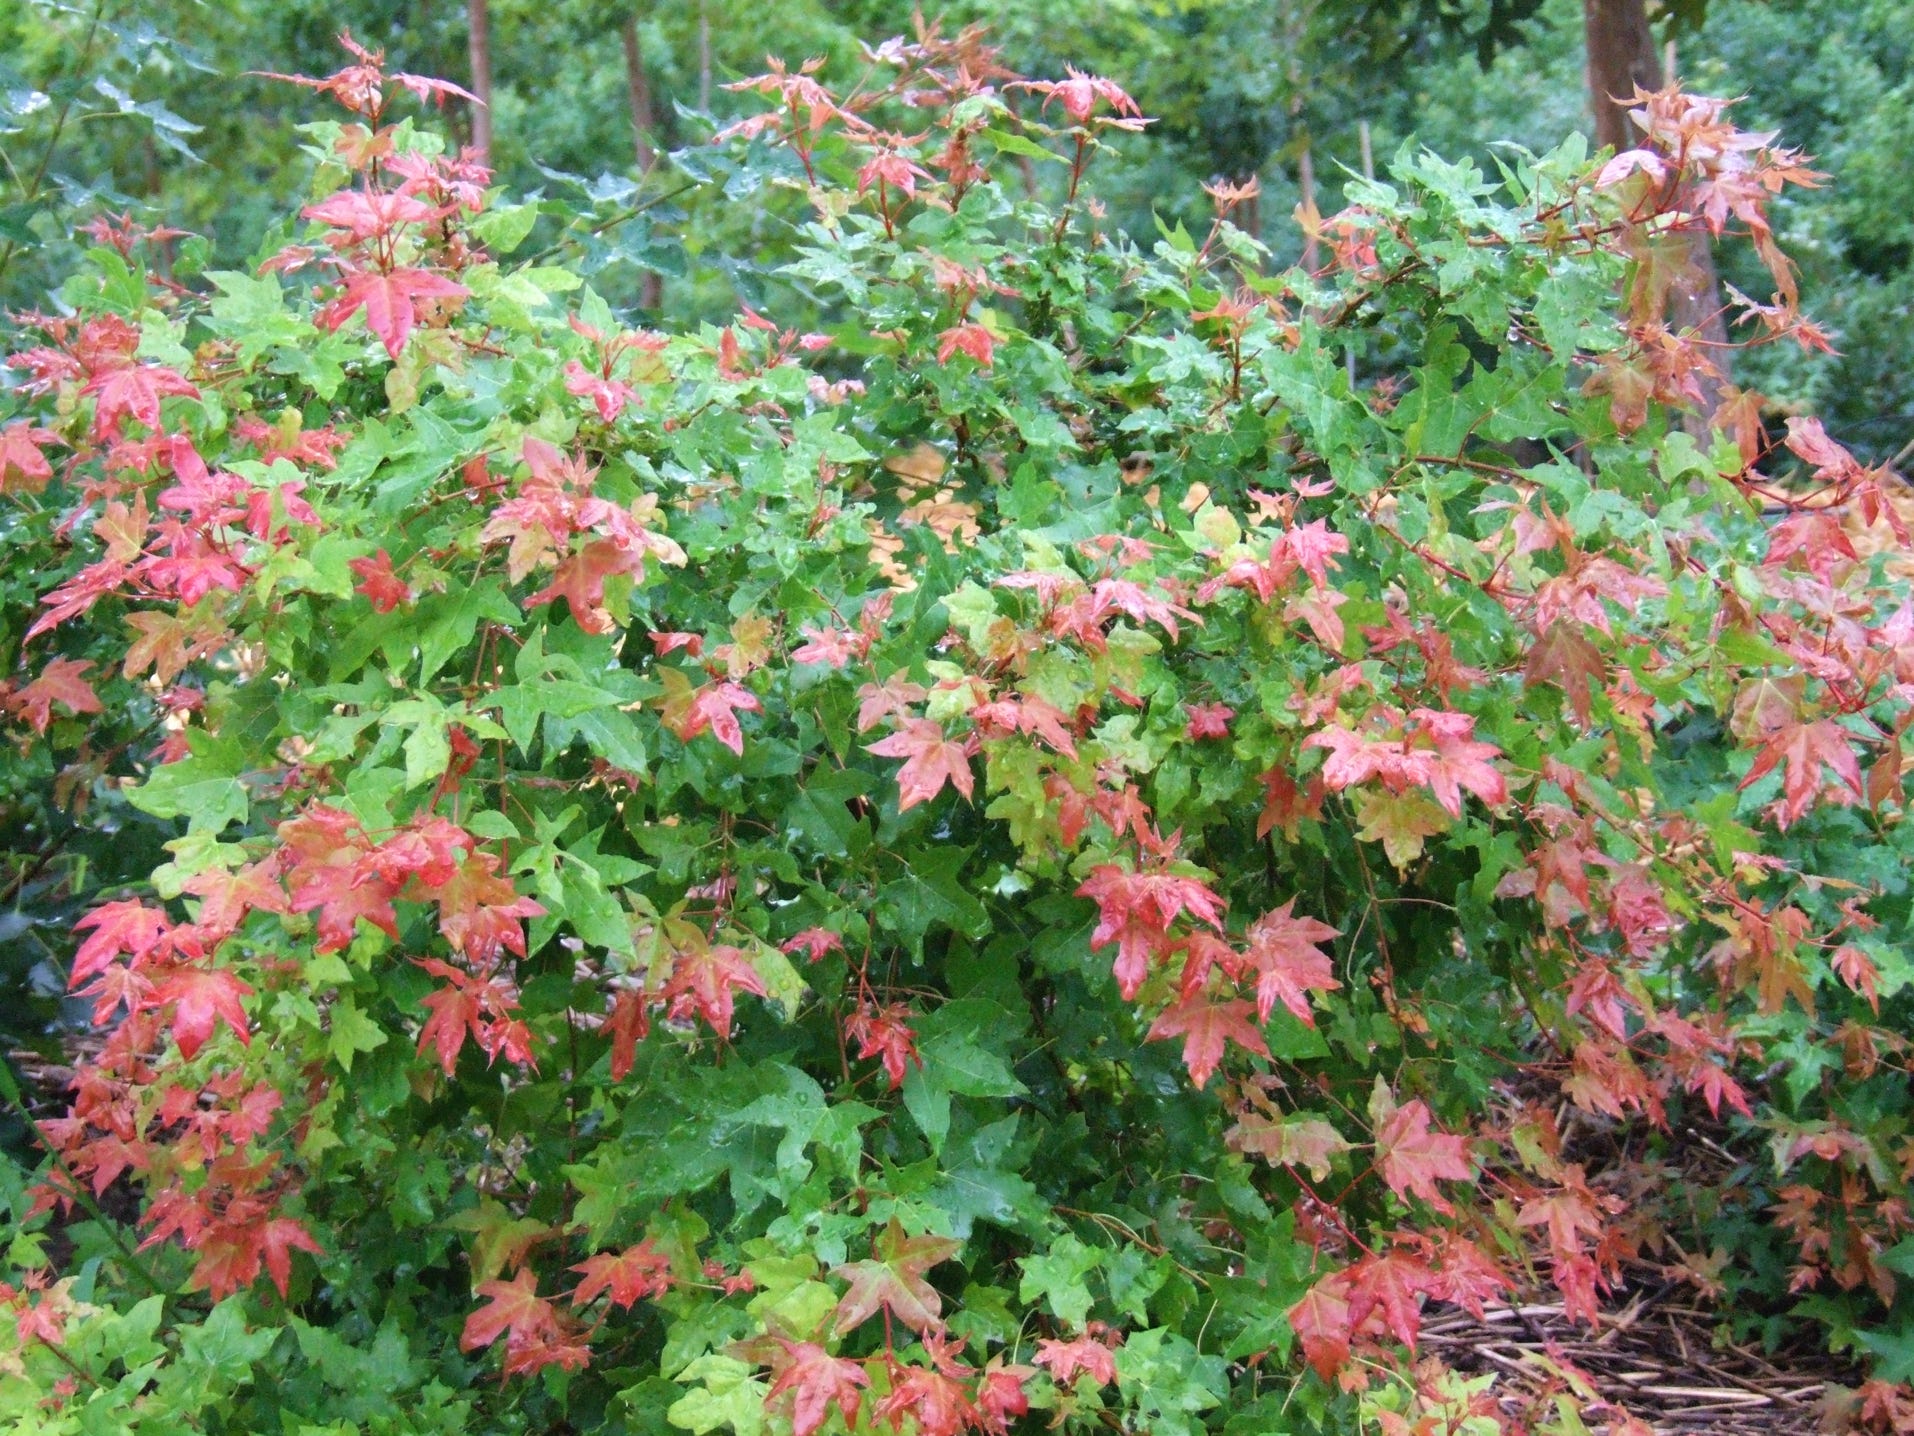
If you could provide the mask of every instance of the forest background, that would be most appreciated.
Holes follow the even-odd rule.
[[[715,319],[741,298],[801,323],[802,297],[766,281],[789,241],[759,220],[746,230],[711,172],[659,164],[660,152],[689,152],[749,105],[724,84],[760,70],[766,55],[854,64],[859,42],[906,32],[913,7],[896,1],[620,5],[599,0],[471,0],[471,5],[157,0],[95,8],[14,1],[0,9],[0,133],[15,171],[0,186],[0,303],[29,304],[78,259],[72,218],[109,209],[188,232],[194,263],[223,268],[274,245],[268,229],[303,182],[301,96],[257,72],[324,73],[341,28],[385,49],[395,68],[470,81],[474,17],[488,37],[491,108],[485,135],[499,182],[517,194],[545,193],[613,215],[642,193],[647,212],[611,228],[582,262],[609,298],[658,307],[645,274],[662,276],[674,314]],[[1013,71],[1060,74],[1065,64],[1121,78],[1153,125],[1120,138],[1099,169],[1096,191],[1123,232],[1153,242],[1157,220],[1196,229],[1210,213],[1204,183],[1258,178],[1263,192],[1244,225],[1270,246],[1272,269],[1300,259],[1305,238],[1293,217],[1307,183],[1322,215],[1341,209],[1345,183],[1410,139],[1442,155],[1486,159],[1499,141],[1543,151],[1577,130],[1592,133],[1582,8],[1569,0],[1413,5],[1307,0],[963,0],[937,10],[954,26],[984,21]],[[1778,196],[1773,224],[1799,269],[1804,304],[1835,339],[1836,355],[1776,346],[1743,357],[1737,379],[1789,412],[1813,412],[1865,462],[1888,459],[1914,435],[1914,373],[1902,358],[1914,291],[1914,173],[1904,149],[1914,125],[1914,29],[1904,0],[1692,0],[1654,17],[1664,58],[1695,92],[1743,97],[1736,120],[1806,151],[1835,182]],[[463,110],[449,121],[471,139],[473,119]]]

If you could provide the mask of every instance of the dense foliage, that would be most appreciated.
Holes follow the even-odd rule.
[[[1593,163],[1577,142],[1483,173],[1411,149],[1321,226],[1322,272],[1268,274],[1224,184],[1201,236],[1171,224],[1147,253],[1111,230],[1084,174],[1109,139],[1143,125],[1131,97],[1101,77],[1017,80],[969,33],[877,49],[861,83],[783,66],[742,86],[761,106],[727,136],[738,198],[799,236],[783,279],[819,305],[815,332],[744,310],[726,323],[636,329],[566,265],[511,259],[541,220],[399,107],[449,90],[363,52],[313,88],[348,112],[305,128],[315,187],[296,233],[254,270],[156,275],[139,234],[111,226],[13,356],[0,439],[9,821],[46,842],[15,885],[67,883],[102,855],[144,876],[81,914],[64,978],[96,1024],[38,1172],[12,1178],[0,1412],[29,1431],[898,1431],[1121,1430],[1580,1429],[1562,1372],[1504,1386],[1407,1364],[1428,1302],[1478,1309],[1540,1280],[1585,1318],[1646,1264],[1719,1297],[1744,1327],[1806,1317],[1882,1362],[1862,1416],[1905,1416],[1908,1138],[1905,769],[1914,626],[1891,550],[1906,539],[1888,482],[1801,419],[1772,447],[1757,395],[1729,388],[1705,450],[1679,424],[1712,360],[1662,316],[1691,227],[1749,248],[1768,297],[1738,303],[1747,344],[1819,346],[1765,216],[1801,161],[1679,91],[1640,98],[1651,147]],[[1735,1165],[1696,1176],[1668,1159],[1697,1130]]]

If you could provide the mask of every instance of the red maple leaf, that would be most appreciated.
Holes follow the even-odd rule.
[[[979,1376],[976,1403],[983,1428],[1000,1436],[1007,1436],[1011,1419],[1029,1413],[1029,1401],[1023,1383],[1036,1372],[1033,1367],[1019,1364],[1005,1364],[1001,1353],[991,1359]]]
[[[1159,1015],[1148,1030],[1148,1040],[1163,1040],[1180,1035],[1184,1037],[1183,1060],[1196,1086],[1201,1089],[1220,1063],[1228,1039],[1248,1050],[1267,1057],[1270,1053],[1262,1033],[1249,1020],[1253,1004],[1241,999],[1213,1001],[1201,993],[1188,995]]]
[[[990,330],[978,323],[970,322],[948,328],[938,335],[939,343],[937,355],[939,364],[948,364],[955,354],[962,353],[974,359],[981,368],[990,369],[993,365],[995,339]]]
[[[1288,531],[1283,538],[1289,553],[1319,591],[1327,589],[1328,569],[1340,567],[1334,562],[1334,555],[1350,552],[1350,545],[1347,536],[1329,530],[1326,521],[1318,520]]]
[[[1196,877],[1164,871],[1131,872],[1113,863],[1095,866],[1076,894],[1094,899],[1100,907],[1100,921],[1091,938],[1092,951],[1117,941],[1119,950],[1113,970],[1125,1001],[1133,999],[1147,976],[1150,960],[1168,948],[1168,928],[1182,912],[1220,931],[1224,901]]]
[[[1377,1166],[1386,1183],[1399,1196],[1417,1195],[1445,1214],[1452,1210],[1435,1185],[1438,1180],[1473,1181],[1475,1176],[1464,1137],[1431,1131],[1431,1113],[1424,1102],[1416,1098],[1398,1108],[1379,1081],[1370,1109],[1376,1120]]]
[[[52,721],[52,705],[57,702],[72,715],[102,712],[102,703],[83,675],[93,666],[90,662],[61,658],[50,661],[40,675],[4,701],[8,709],[25,718],[35,732],[44,735]]]
[[[571,1298],[573,1306],[583,1308],[603,1292],[614,1307],[629,1308],[639,1300],[664,1294],[671,1286],[669,1258],[655,1247],[651,1239],[647,1238],[619,1253],[601,1253],[569,1269],[584,1276]]]
[[[507,949],[522,958],[526,952],[522,918],[542,916],[546,910],[536,900],[518,895],[510,882],[495,873],[501,861],[494,853],[471,853],[431,895],[438,901],[441,932],[448,942],[475,964],[492,963]]]
[[[348,568],[362,580],[354,590],[367,596],[375,612],[384,614],[409,603],[413,600],[412,589],[396,576],[387,550],[381,547],[374,556],[357,558],[349,562]]]
[[[812,963],[818,962],[829,953],[843,950],[843,939],[840,933],[820,927],[811,927],[800,932],[780,945],[781,951],[794,955],[800,951],[804,952]]]
[[[1436,1299],[1459,1305],[1480,1320],[1483,1315],[1485,1301],[1507,1291],[1509,1283],[1501,1268],[1473,1241],[1452,1232],[1442,1234],[1438,1254],[1440,1266],[1430,1294]]]
[[[887,738],[865,747],[874,755],[907,759],[897,775],[900,793],[899,813],[936,797],[947,781],[967,801],[974,792],[974,777],[970,764],[974,740],[963,742],[948,741],[940,724],[931,718],[906,718],[901,729]]]
[[[198,1257],[191,1279],[194,1284],[205,1287],[217,1301],[251,1285],[263,1265],[283,1299],[289,1288],[292,1250],[303,1250],[316,1256],[324,1251],[297,1220],[270,1216],[270,1211],[253,1199],[234,1204],[244,1212],[240,1219],[229,1218],[212,1224],[188,1242]]]
[[[52,478],[51,467],[42,450],[45,445],[62,442],[55,431],[33,426],[23,420],[0,428],[0,493],[12,491],[38,495]]]
[[[290,1278],[291,1254],[293,1250],[303,1250],[314,1256],[324,1255],[323,1249],[298,1220],[276,1217],[264,1222],[258,1237],[258,1248],[269,1276],[282,1298],[286,1296]]]
[[[391,359],[396,363],[417,320],[416,303],[421,300],[462,298],[469,293],[463,286],[441,275],[413,268],[399,268],[386,273],[366,271],[350,276],[341,294],[314,316],[314,323],[328,332],[336,332],[355,313],[363,309],[368,329],[382,341]]]
[[[647,1036],[649,1031],[648,1003],[644,993],[630,989],[619,992],[605,1023],[612,1042],[610,1070],[613,1081],[622,1081],[629,1073],[634,1063],[637,1044]]]
[[[390,899],[397,893],[397,886],[357,862],[304,865],[297,870],[298,881],[291,896],[291,909],[297,913],[319,910],[316,927],[318,953],[342,950],[353,942],[357,920],[363,918],[387,934],[394,942],[398,941],[397,918]]]
[[[898,1370],[891,1392],[876,1404],[873,1415],[889,1424],[894,1432],[902,1433],[909,1426],[920,1436],[953,1436],[977,1422],[977,1413],[961,1385],[945,1372],[925,1367],[909,1366]]]
[[[1784,797],[1779,809],[1779,824],[1785,828],[1806,814],[1822,790],[1821,769],[1824,763],[1857,799],[1863,795],[1862,781],[1850,734],[1833,720],[1821,719],[1814,722],[1789,724],[1768,737],[1739,788],[1745,789],[1785,760]]]
[[[431,1014],[421,1028],[416,1050],[422,1054],[429,1047],[435,1051],[445,1075],[450,1078],[456,1070],[457,1060],[468,1034],[478,1032],[482,1014],[480,998],[465,982],[465,975],[443,963],[435,964],[453,977],[453,981],[428,993],[421,1001]]]
[[[1554,682],[1563,689],[1575,718],[1585,728],[1592,722],[1592,690],[1606,681],[1606,664],[1601,652],[1587,636],[1584,625],[1568,617],[1557,617],[1541,634],[1530,649],[1523,676],[1524,687],[1533,687],[1543,682]]]
[[[437,211],[422,201],[406,194],[353,189],[338,191],[322,201],[301,210],[301,217],[318,221],[336,230],[343,231],[343,236],[329,236],[327,241],[337,248],[388,234],[402,225],[423,223],[433,218]]]
[[[860,1059],[879,1057],[893,1091],[901,1085],[911,1063],[922,1069],[923,1063],[916,1047],[916,1032],[907,1024],[912,1012],[906,1003],[892,1003],[880,1008],[864,1002],[854,1014],[845,1018],[844,1029],[846,1038],[859,1044],[857,1054]]]
[[[510,1281],[496,1280],[480,1283],[476,1294],[488,1298],[487,1304],[467,1315],[460,1338],[460,1349],[469,1351],[494,1344],[501,1336],[508,1336],[508,1344],[537,1343],[551,1339],[559,1333],[557,1314],[551,1303],[536,1294],[537,1276],[528,1268],[522,1270]]]
[[[1434,1291],[1440,1283],[1426,1262],[1414,1253],[1400,1248],[1358,1261],[1343,1274],[1348,1282],[1350,1327],[1359,1334],[1374,1314],[1380,1316],[1386,1331],[1414,1351],[1420,1324],[1420,1297]]]
[[[1187,704],[1186,736],[1193,741],[1212,738],[1227,738],[1229,734],[1228,722],[1236,716],[1235,710],[1222,703],[1208,704]]]
[[[608,538],[591,541],[559,563],[550,584],[527,598],[528,607],[541,605],[563,597],[574,620],[586,633],[607,634],[616,625],[604,604],[604,589],[607,578],[624,573],[643,574],[643,550],[632,551]]]
[[[157,947],[173,926],[165,913],[132,899],[101,904],[74,923],[74,931],[93,930],[92,934],[81,943],[73,959],[69,982],[75,988],[92,976],[104,970],[121,953],[131,954],[136,965]]]
[[[773,1337],[783,1356],[776,1363],[777,1374],[766,1395],[767,1403],[787,1392],[792,1393],[793,1436],[811,1436],[827,1421],[830,1406],[835,1405],[849,1428],[854,1430],[862,1400],[862,1389],[868,1386],[870,1377],[859,1362],[833,1356],[818,1343],[792,1341],[782,1337]]]
[[[1305,1358],[1322,1381],[1329,1382],[1349,1359],[1352,1334],[1348,1297],[1349,1285],[1346,1273],[1338,1271],[1320,1280],[1285,1313],[1290,1326],[1303,1348]]]
[[[567,364],[565,371],[567,391],[574,395],[591,399],[602,421],[607,424],[614,423],[626,406],[637,399],[637,394],[633,387],[625,382],[592,373],[579,361],[573,360]]]
[[[740,991],[763,997],[768,993],[762,978],[738,947],[720,944],[687,948],[676,953],[672,972],[662,994],[674,1019],[694,1013],[703,1018],[721,1038],[729,1035],[733,1017],[735,994]]]
[[[223,869],[209,869],[185,880],[183,891],[203,899],[197,919],[200,926],[216,931],[235,931],[251,910],[286,916],[290,911],[284,891],[274,874],[268,858],[231,873]]]
[[[1329,789],[1336,792],[1377,778],[1388,792],[1396,795],[1429,783],[1435,764],[1435,755],[1426,749],[1412,748],[1400,737],[1370,737],[1338,724],[1331,724],[1304,740],[1303,748],[1322,748],[1330,751],[1320,773]]]
[[[758,696],[742,684],[735,684],[726,678],[715,684],[706,684],[691,695],[691,704],[671,729],[686,744],[708,728],[720,743],[742,758],[745,754],[745,731],[737,721],[738,712],[764,712],[764,705],[758,702]]]
[[[131,418],[156,431],[160,425],[160,401],[168,395],[199,399],[200,391],[175,371],[165,366],[136,364],[109,369],[96,374],[80,393],[97,397],[97,403],[91,433],[95,440],[119,436],[123,420]]]
[[[149,1003],[153,1006],[176,1004],[171,1027],[182,1056],[189,1061],[212,1034],[216,1020],[223,1021],[245,1045],[250,1043],[250,1034],[240,997],[253,994],[254,989],[225,969],[179,967],[155,988]]]
[[[1115,1356],[1110,1347],[1086,1335],[1070,1341],[1045,1339],[1038,1342],[1034,1363],[1049,1371],[1057,1385],[1067,1390],[1072,1387],[1076,1374],[1087,1374],[1098,1387],[1114,1384],[1116,1380]]]
[[[856,1328],[882,1308],[914,1330],[922,1332],[937,1324],[941,1311],[941,1297],[925,1279],[925,1272],[955,1255],[963,1244],[957,1240],[927,1235],[908,1237],[895,1216],[873,1243],[873,1258],[840,1265],[831,1273],[851,1284],[838,1306],[835,1330],[841,1335]]]
[[[22,640],[27,641],[90,609],[102,598],[120,589],[130,575],[131,569],[124,563],[108,558],[86,566],[53,590],[41,597],[40,603],[48,609],[28,629]]]
[[[1501,754],[1495,745],[1473,739],[1475,719],[1469,715],[1447,710],[1416,709],[1410,716],[1414,731],[1433,745],[1437,756],[1428,783],[1438,802],[1454,817],[1461,816],[1461,790],[1466,789],[1491,806],[1498,806],[1507,800],[1506,780],[1489,760]]]
[[[1317,920],[1292,915],[1294,897],[1257,920],[1248,930],[1245,958],[1257,971],[1257,1004],[1259,1020],[1266,1023],[1277,1000],[1305,1025],[1315,1025],[1307,993],[1312,990],[1334,991],[1342,985],[1333,977],[1331,958],[1317,946],[1340,935],[1338,929]]]

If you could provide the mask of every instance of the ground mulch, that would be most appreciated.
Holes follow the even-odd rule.
[[[1720,1313],[1695,1305],[1687,1288],[1666,1287],[1637,1293],[1618,1308],[1604,1313],[1595,1329],[1566,1317],[1561,1306],[1544,1302],[1488,1308],[1481,1321],[1461,1310],[1431,1313],[1422,1329],[1421,1348],[1454,1369],[1474,1374],[1496,1374],[1505,1412],[1532,1426],[1564,1398],[1593,1432],[1652,1432],[1659,1436],[1830,1436],[1856,1429],[1858,1370],[1808,1344],[1767,1354],[1729,1340]]]

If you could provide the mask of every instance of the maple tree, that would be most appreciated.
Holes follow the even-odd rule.
[[[1857,534],[1897,523],[1896,488],[1798,415],[1772,444],[1744,394],[1685,428],[1711,354],[1667,319],[1674,254],[1698,231],[1751,246],[1774,291],[1736,314],[1749,344],[1820,345],[1766,214],[1805,162],[1677,89],[1639,97],[1642,149],[1515,156],[1501,179],[1413,152],[1332,220],[1328,264],[1276,274],[1227,215],[1143,253],[1101,230],[1088,172],[1143,116],[1111,79],[1017,80],[976,33],[925,30],[872,51],[873,79],[841,90],[809,63],[753,78],[739,182],[797,244],[783,298],[715,323],[636,330],[564,264],[510,261],[545,219],[395,106],[442,92],[364,49],[313,88],[349,114],[311,127],[316,194],[254,269],[167,281],[111,246],[18,333],[0,427],[0,502],[34,558],[6,615],[0,710],[18,758],[86,822],[157,825],[68,934],[65,977],[99,1029],[16,1192],[0,1409],[55,1429],[623,1429],[957,1432],[1348,1428],[1388,1392],[1493,1421],[1486,1387],[1410,1365],[1431,1304],[1481,1312],[1537,1273],[1582,1320],[1638,1278],[1714,1281],[1694,1253],[1736,1241],[1762,1258],[1738,1295],[1883,1357],[1866,1409],[1900,1410],[1895,1298],[1907,1259],[1905,767],[1914,678],[1914,601]],[[1743,1174],[1705,1193],[1645,1176],[1668,1142],[1703,1122]],[[1024,161],[1068,168],[1061,209],[997,179]]]

